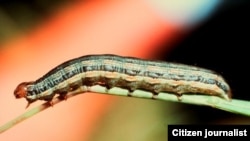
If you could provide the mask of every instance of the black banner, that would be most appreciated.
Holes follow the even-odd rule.
[[[235,141],[250,141],[250,125],[168,125],[168,141],[174,141],[182,139],[188,140],[186,139],[191,139],[192,141],[197,140],[212,140],[214,141],[216,139],[231,139],[229,138],[238,139]]]

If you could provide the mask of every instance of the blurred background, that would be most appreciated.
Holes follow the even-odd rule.
[[[67,6],[71,3],[73,3],[78,0],[52,0],[54,1],[46,0],[29,0],[25,1],[13,0],[1,0],[0,3],[0,20],[1,18],[0,27],[0,39],[1,43],[5,42],[9,39],[13,38],[23,33],[28,32],[33,29],[44,21],[48,20],[51,15],[65,6]]]
[[[223,75],[230,85],[233,92],[233,98],[245,100],[250,100],[248,92],[248,83],[249,77],[248,72],[249,56],[248,52],[250,27],[249,19],[250,5],[247,0],[229,1],[206,0],[202,1],[193,0],[188,3],[177,1],[165,1],[167,2],[149,0],[141,1],[105,1],[53,0],[30,0],[26,1],[10,0],[0,0],[0,91],[0,125],[25,112],[26,100],[14,100],[13,91],[17,84],[24,81],[35,80],[57,65],[69,59],[88,54],[94,54],[107,53],[151,59],[155,59],[194,65],[214,70]],[[123,141],[151,141],[167,139],[167,125],[172,124],[250,124],[250,118],[226,112],[209,107],[197,106],[170,102],[95,94],[84,94],[61,103],[17,125],[0,136],[0,140],[64,140],[113,141],[118,140]],[[38,105],[44,102],[38,102],[34,105]]]

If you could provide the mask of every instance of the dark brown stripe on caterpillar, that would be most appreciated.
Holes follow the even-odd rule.
[[[231,94],[229,86],[220,75],[210,70],[181,64],[170,63],[159,61],[152,61],[129,57],[123,57],[115,55],[106,54],[102,55],[89,55],[70,60],[59,65],[37,80],[32,82],[24,82],[18,85],[14,93],[17,98],[25,97],[29,103],[30,103],[39,99],[44,100],[51,101],[56,93],[64,96],[69,92],[81,86],[86,86],[101,85],[108,88],[117,87],[128,89],[129,91],[133,91],[139,89],[145,90],[156,94],[160,92],[170,92],[179,95],[188,93],[213,95],[221,97],[228,100]]]

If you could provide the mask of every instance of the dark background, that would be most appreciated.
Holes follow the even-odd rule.
[[[196,28],[187,36],[180,42],[177,43],[175,48],[166,56],[162,52],[161,56],[167,61],[180,62],[186,64],[195,65],[213,70],[221,74],[227,81],[231,87],[234,99],[250,100],[250,96],[248,88],[250,88],[250,75],[249,62],[250,56],[249,52],[250,42],[250,35],[249,37],[250,29],[250,5],[248,1],[225,1],[217,11],[206,21],[201,25]],[[231,114],[226,112],[213,109],[205,107],[194,106],[190,105],[185,109],[188,110],[192,109],[198,114],[201,123],[212,121],[220,118],[235,117],[238,115]]]
[[[206,22],[192,32],[183,40],[177,44],[176,48],[166,57],[166,60],[170,60],[172,61],[195,65],[214,70],[223,75],[228,82],[232,88],[234,98],[241,99],[250,100],[250,94],[248,94],[249,82],[250,78],[249,75],[249,62],[250,56],[249,52],[250,42],[250,7],[249,2],[228,2],[223,5]]]
[[[28,32],[45,20],[49,18],[54,13],[61,8],[69,4],[73,3],[78,0],[24,0],[0,0],[0,43],[2,42],[6,42],[7,40],[25,32]]]

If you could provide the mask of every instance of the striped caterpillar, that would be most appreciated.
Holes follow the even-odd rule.
[[[89,86],[100,85],[110,89],[114,87],[117,87],[129,90],[129,92],[133,92],[135,90],[144,90],[152,93],[152,97],[156,95],[160,92],[167,92],[175,94],[179,97],[183,94],[201,94],[217,96],[229,101],[231,94],[230,87],[220,75],[210,70],[187,65],[157,61],[152,61],[129,57],[124,57],[115,55],[105,54],[103,55],[90,55],[84,56],[67,61],[56,67],[40,78],[38,80],[29,82],[24,82],[18,85],[14,92],[15,98],[20,98],[24,97],[28,101],[28,105],[37,100],[52,101],[53,97],[58,94],[64,98],[67,98],[67,93],[76,89],[82,86]],[[81,91],[84,92],[88,91],[87,89]]]

